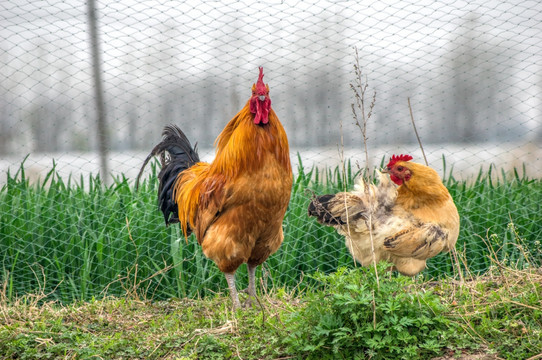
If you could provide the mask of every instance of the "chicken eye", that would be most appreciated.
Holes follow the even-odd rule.
[[[399,171],[403,171],[404,169],[404,167],[400,166],[398,166],[397,170]]]

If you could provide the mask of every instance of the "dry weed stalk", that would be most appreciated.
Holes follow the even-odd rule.
[[[19,322],[23,323],[29,321],[33,321],[41,316],[44,312],[53,312],[57,304],[57,300],[45,300],[55,293],[62,282],[61,280],[49,293],[45,293],[45,290],[47,281],[45,272],[42,266],[38,264],[41,274],[41,279],[32,266],[31,269],[37,281],[39,289],[36,293],[26,294],[20,297],[16,296],[12,297],[7,295],[9,274],[8,272],[0,293],[0,311],[2,315],[2,323],[7,324],[11,324]]]
[[[372,258],[376,276],[377,288],[379,288],[379,278],[377,268],[375,250],[372,229],[373,205],[369,190],[369,181],[371,181],[371,176],[368,168],[369,164],[367,128],[368,121],[371,117],[376,101],[376,91],[374,91],[370,103],[366,104],[366,93],[368,89],[368,82],[367,77],[363,75],[361,67],[359,63],[359,53],[357,47],[354,47],[355,53],[355,65],[354,63],[355,81],[349,85],[354,93],[355,103],[351,104],[353,118],[356,126],[360,129],[364,146],[366,162],[366,178],[364,182],[364,191],[368,199],[369,205],[368,214],[366,224],[369,231],[369,236],[371,244]],[[349,231],[349,215],[347,209],[346,216],[347,230]],[[350,246],[354,245],[350,239]],[[360,176],[364,176],[363,172]],[[347,208],[345,203],[345,208]]]

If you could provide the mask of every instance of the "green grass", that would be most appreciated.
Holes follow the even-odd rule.
[[[451,176],[447,179],[446,184],[457,205],[461,218],[461,230],[458,242],[458,250],[468,262],[468,268],[472,271],[478,273],[487,271],[491,262],[489,255],[494,252],[498,260],[510,264],[514,264],[522,268],[528,266],[530,262],[539,267],[542,263],[542,247],[539,243],[542,239],[542,205],[538,199],[542,199],[542,179],[529,179],[515,171],[511,174],[501,173],[497,178],[491,171],[486,174],[480,173],[474,181],[456,181]],[[526,253],[530,255],[530,259],[526,257]]]
[[[184,239],[177,226],[165,227],[156,199],[157,184],[155,167],[137,191],[125,178],[118,178],[111,186],[106,186],[96,177],[62,180],[53,168],[40,184],[28,184],[22,165],[17,174],[8,174],[7,184],[0,190],[0,281],[8,298],[16,298],[28,293],[40,292],[47,295],[46,299],[70,303],[76,300],[129,295],[141,299],[197,298],[227,291],[225,279],[213,263],[205,258],[194,238]],[[541,265],[542,214],[540,202],[542,198],[542,180],[526,179],[516,172],[512,174],[481,174],[471,181],[457,181],[450,175],[444,180],[456,202],[461,216],[462,227],[457,246],[459,258],[464,271],[479,275],[489,270],[492,256],[500,262],[522,268]],[[322,173],[316,170],[300,171],[295,180],[290,204],[284,222],[285,240],[278,252],[269,258],[257,275],[270,288],[303,289],[313,283],[312,279],[301,282],[304,277],[317,271],[328,274],[341,267],[355,267],[342,238],[333,229],[322,226],[306,215],[312,191],[317,194],[351,188],[356,173],[348,163],[344,173],[337,168]],[[455,275],[451,254],[441,254],[429,262],[423,277],[436,278]],[[241,266],[237,277],[239,289],[246,286],[246,266]]]
[[[534,271],[514,269],[495,262],[491,271],[462,284],[450,278],[438,281],[422,281],[387,272],[385,263],[378,266],[379,283],[374,268],[341,268],[335,273],[314,275],[311,290],[299,295],[279,287],[260,297],[264,307],[232,312],[228,295],[207,297],[203,299],[171,299],[167,301],[142,301],[130,296],[61,304],[45,300],[48,295],[37,293],[9,301],[0,290],[0,359],[289,359],[433,359],[440,356],[465,360],[484,355],[484,359],[518,359],[539,358],[542,347],[542,274]]]

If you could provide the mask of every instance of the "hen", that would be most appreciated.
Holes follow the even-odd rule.
[[[414,276],[425,268],[427,259],[431,258],[442,252],[450,251],[454,247],[458,237],[460,222],[458,212],[452,198],[435,170],[421,164],[410,162],[412,157],[408,155],[393,156],[383,171],[390,176],[379,173],[380,181],[378,185],[368,184],[360,177],[354,191],[315,197],[311,202],[308,209],[309,216],[315,216],[320,223],[335,227],[346,239],[346,245],[353,257],[364,266],[383,260],[393,263],[394,269],[405,275]],[[372,232],[368,231],[371,224]]]
[[[282,223],[290,198],[293,179],[286,133],[271,105],[268,85],[263,83],[263,70],[260,66],[258,82],[252,86],[252,95],[244,107],[226,126],[216,140],[216,156],[212,163],[200,162],[197,152],[181,130],[175,126],[165,126],[161,143],[156,145],[143,164],[138,179],[148,161],[154,156],[161,155],[162,168],[158,176],[160,182],[158,194],[160,208],[164,215],[166,225],[178,222],[186,238],[193,232],[205,255],[214,261],[227,280],[234,308],[240,308],[240,303],[235,284],[235,272],[241,264],[247,263],[249,278],[248,294],[256,298],[255,281],[255,269],[278,249],[283,240]],[[166,159],[165,152],[170,154]]]

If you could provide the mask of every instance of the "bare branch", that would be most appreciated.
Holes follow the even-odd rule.
[[[428,166],[429,166],[420,137],[417,130],[413,115],[412,106],[411,108],[410,98],[406,98],[408,99],[408,103],[410,114],[411,120],[413,127],[414,131],[421,149],[423,157],[424,157],[425,165]]]

